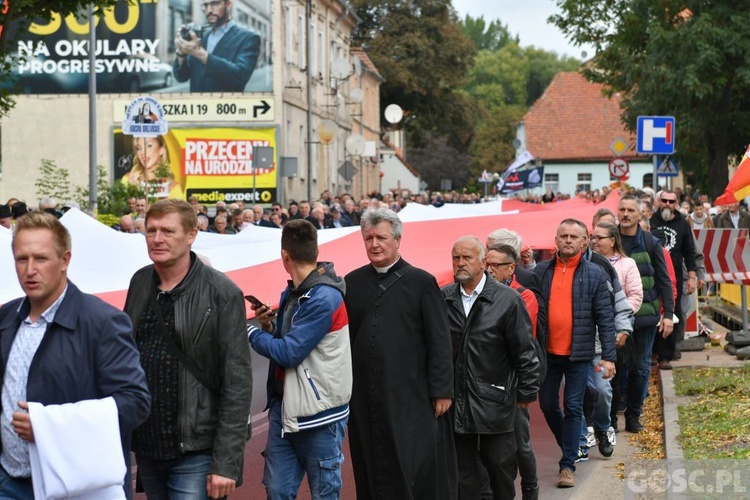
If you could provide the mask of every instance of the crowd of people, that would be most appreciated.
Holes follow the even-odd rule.
[[[462,199],[449,193],[405,198],[389,194],[369,197],[357,203],[347,195],[273,205],[270,214],[260,206],[218,205],[211,219],[197,201],[131,199],[119,225],[122,232],[144,231],[151,264],[133,275],[123,313],[77,289],[66,277],[72,245],[53,200],[44,198],[33,212],[16,199],[0,207],[0,224],[15,225],[12,244],[18,278],[26,296],[0,307],[0,349],[5,376],[0,417],[0,495],[30,499],[38,485],[29,450],[39,424],[27,411],[28,401],[59,405],[111,398],[117,407],[113,420],[102,419],[101,431],[118,422],[124,464],[135,451],[139,480],[149,497],[162,498],[177,490],[221,499],[241,484],[251,390],[250,348],[270,359],[267,388],[269,420],[263,485],[270,499],[294,497],[304,476],[321,498],[338,498],[341,487],[342,443],[347,426],[358,498],[509,498],[515,494],[514,479],[520,474],[523,499],[539,498],[536,462],[530,436],[529,405],[537,400],[560,449],[558,488],[575,487],[575,471],[595,446],[603,457],[613,456],[622,411],[625,432],[642,432],[641,415],[652,367],[669,370],[684,337],[685,298],[705,285],[691,227],[749,227],[750,217],[735,203],[717,210],[701,198],[666,189],[655,193],[649,189],[621,193],[616,212],[599,208],[590,222],[564,218],[556,230],[554,251],[548,260],[534,254],[519,234],[503,227],[487,235],[467,235],[455,241],[450,255],[455,281],[441,289],[432,275],[407,263],[399,254],[403,227],[396,210],[408,203],[444,203]],[[281,228],[281,259],[290,279],[276,312],[265,302],[248,296],[260,327],[247,326],[242,291],[224,275],[201,261],[190,249],[199,231],[238,232],[249,224]],[[340,278],[333,263],[318,263],[317,231],[347,225],[360,226],[368,264]],[[131,497],[128,476],[98,487],[118,487]],[[47,325],[76,335],[46,337]],[[72,340],[107,331],[97,342]],[[42,352],[56,363],[30,363]]]

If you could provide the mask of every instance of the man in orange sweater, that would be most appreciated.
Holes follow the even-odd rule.
[[[604,379],[614,375],[616,355],[615,343],[614,312],[607,275],[600,266],[580,258],[586,225],[574,219],[564,219],[558,228],[555,240],[557,249],[556,256],[551,260],[538,264],[534,271],[540,277],[542,294],[545,299],[548,313],[547,374],[540,391],[540,405],[549,426],[562,450],[563,455],[559,463],[558,487],[574,487],[574,475],[583,411],[583,400],[590,364],[595,352],[595,340],[597,328],[602,346],[602,358],[597,369],[604,370]],[[564,415],[559,403],[559,391],[563,377],[565,378],[564,401]]]

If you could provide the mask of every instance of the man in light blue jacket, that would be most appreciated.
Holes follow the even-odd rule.
[[[291,279],[281,297],[278,318],[274,323],[269,305],[252,305],[262,328],[248,327],[249,341],[256,352],[270,359],[267,387],[269,416],[269,431],[265,454],[264,484],[269,499],[295,498],[303,477],[306,472],[313,499],[339,499],[341,487],[342,445],[349,414],[349,403],[352,387],[352,373],[347,311],[344,302],[345,282],[335,274],[332,263],[318,263],[317,230],[309,221],[299,219],[288,222],[282,230],[281,249],[282,262]]]

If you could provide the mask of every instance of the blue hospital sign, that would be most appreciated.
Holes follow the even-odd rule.
[[[637,153],[642,154],[649,154],[670,155],[674,154],[675,148],[675,118],[666,116],[639,116],[637,120]]]

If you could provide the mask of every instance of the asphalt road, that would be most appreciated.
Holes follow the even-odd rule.
[[[537,457],[540,498],[557,500],[585,498],[610,499],[620,499],[625,497],[625,488],[621,479],[615,479],[617,463],[630,460],[633,450],[626,441],[624,432],[619,433],[614,456],[608,459],[601,456],[596,449],[591,449],[589,462],[577,464],[575,488],[565,490],[556,488],[558,465],[561,453],[546,423],[537,402],[531,406],[531,427],[532,443]],[[264,411],[266,403],[266,391],[265,387],[268,371],[268,360],[252,352],[253,380],[253,398],[251,406],[251,412],[253,424],[253,435],[246,448],[243,485],[229,498],[239,500],[261,500],[266,498],[262,480],[264,462],[261,453],[264,449],[268,431],[267,416]],[[356,498],[354,486],[354,482],[347,440],[344,451],[346,459],[342,470],[343,478],[343,488],[341,498],[347,500]],[[307,484],[304,479],[298,499],[307,500],[311,498]],[[517,479],[517,498],[521,498],[520,479]],[[142,500],[146,497],[139,494],[135,498]]]

